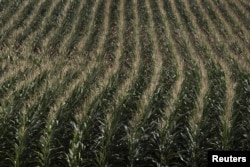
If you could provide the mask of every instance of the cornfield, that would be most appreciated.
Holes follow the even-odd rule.
[[[207,151],[212,150],[250,150],[250,5],[248,0],[52,0],[0,0],[0,167],[26,167],[30,166],[53,167],[151,167],[183,166],[202,167],[207,165]]]

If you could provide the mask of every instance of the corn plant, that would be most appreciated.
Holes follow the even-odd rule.
[[[10,3],[10,1],[1,1],[0,4],[0,13],[4,11],[3,10],[7,8]]]
[[[66,3],[66,0],[63,0],[59,2],[56,6],[52,12],[51,17],[49,17],[48,21],[46,23],[41,32],[39,32],[37,36],[35,38],[32,45],[34,51],[35,50],[36,50],[40,48],[41,50],[43,40],[46,38],[49,33],[50,32],[57,27],[56,22],[57,24],[60,14],[60,12],[64,7]]]
[[[2,155],[1,153],[1,159],[4,160],[0,163],[13,165],[15,166],[19,166],[21,162],[14,157],[18,157],[19,153],[23,150],[23,142],[20,143],[19,140],[23,140],[22,135],[24,135],[24,130],[20,137],[18,131],[18,127],[19,127],[21,122],[19,120],[21,115],[20,110],[23,106],[25,101],[33,94],[35,93],[35,92],[39,87],[46,76],[47,72],[45,72],[39,76],[35,79],[35,81],[29,85],[24,86],[21,90],[15,92],[13,101],[9,103],[8,110],[10,111],[7,111],[8,115],[4,121],[4,127],[7,124],[11,125],[6,129],[2,129],[1,141],[2,141],[0,146],[2,149],[0,150],[5,150]],[[12,141],[5,140],[9,138],[10,137],[14,138],[14,140]]]
[[[2,18],[0,24],[0,28],[2,28],[9,19],[9,18],[13,17],[12,16],[15,12],[22,4],[24,1],[21,1],[17,2],[13,2],[10,7],[10,10],[7,11],[9,12],[4,14],[6,15],[1,17]],[[1,5],[2,9],[4,9],[4,3],[2,7]],[[6,4],[7,2],[6,0],[5,4],[8,5]]]
[[[27,20],[27,16],[31,14],[34,9],[35,3],[36,5],[38,1],[34,0],[36,1],[32,1],[32,3],[29,3],[22,11],[21,15],[17,21],[13,23],[13,25],[9,28],[8,28],[4,34],[4,35],[1,40],[1,42],[5,43],[3,42],[6,41],[10,34],[11,35],[15,29],[18,29],[25,20],[26,18]],[[19,4],[18,2],[17,4]]]
[[[95,17],[95,15],[92,15],[91,10],[93,7],[94,3],[98,3],[94,1],[87,1],[83,8],[81,9],[80,14],[81,16],[79,21],[77,25],[76,26],[76,33],[73,34],[75,35],[72,35],[69,41],[67,47],[67,51],[69,55],[72,51],[73,52],[75,46],[77,46],[77,45],[81,39],[85,34],[87,30],[87,26],[89,25],[89,21],[90,21],[92,17]]]
[[[104,1],[101,1],[99,7],[98,5],[97,11],[101,11],[99,12],[95,15],[94,22],[93,26],[94,24],[94,26],[91,32],[90,36],[86,42],[85,49],[84,51],[88,53],[91,52],[91,51],[96,49],[98,40],[99,39],[98,36],[100,36],[101,31],[102,33],[103,27],[103,23],[104,15],[100,13],[104,13],[105,8],[105,4]]]
[[[232,17],[229,13],[230,12],[226,10],[225,7],[220,1],[216,0],[215,1],[215,3],[218,8],[221,12],[226,21],[230,24],[234,33],[238,35],[236,36],[240,37],[238,38],[244,42],[246,41],[246,40],[243,34],[244,34],[241,28],[240,27]]]
[[[53,49],[56,49],[60,47],[60,44],[64,37],[71,31],[73,23],[72,25],[72,23],[76,17],[76,12],[77,10],[80,6],[80,1],[78,0],[74,0],[76,1],[72,1],[70,5],[66,15],[63,20],[62,23],[63,26],[61,26],[54,36],[49,42],[49,46]]]
[[[230,0],[231,1],[227,1],[227,2],[231,8],[234,13],[239,17],[244,26],[247,30],[250,30],[250,26],[249,22],[250,20],[239,8],[235,3],[236,2],[234,2]]]
[[[250,6],[246,0],[233,1],[209,0],[164,0],[125,0],[93,0],[86,1],[74,0],[44,0],[14,1],[0,0],[0,143],[0,166],[69,166],[73,167],[90,166],[124,166],[128,167],[141,166],[207,166],[207,150],[232,150],[241,151],[250,149],[250,108],[249,41],[249,16]],[[56,59],[51,55],[57,55]]]
[[[22,34],[19,34],[19,36],[17,38],[18,43],[21,44],[22,44],[22,43],[29,35],[31,33],[37,30],[40,26],[44,17],[48,11],[49,7],[52,3],[52,1],[50,0],[46,0],[41,6],[39,9],[38,13],[36,15],[34,20],[32,21],[28,27],[26,27]]]

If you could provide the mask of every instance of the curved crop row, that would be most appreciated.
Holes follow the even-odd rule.
[[[250,120],[250,45],[249,41],[250,29],[250,7],[247,0],[184,0],[144,0],[90,0],[86,1],[74,0],[38,0],[14,1],[0,0],[0,166],[61,166],[70,167],[93,166],[196,166],[207,166],[207,151],[212,150],[250,150]]]

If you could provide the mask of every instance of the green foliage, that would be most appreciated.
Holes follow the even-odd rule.
[[[249,17],[241,11],[241,7],[250,12],[250,6],[243,1],[237,2],[230,0],[223,2],[219,0],[158,1],[154,0],[110,0],[110,7],[107,8],[107,1],[99,0],[90,0],[85,2],[64,0],[54,1],[50,0],[14,1],[0,0],[0,135],[0,166],[45,166],[75,167],[90,166],[111,167],[158,166],[206,166],[207,150],[250,150],[250,92],[249,57]],[[151,87],[154,70],[158,65],[154,60],[155,56],[160,56],[161,61],[157,83],[149,93],[147,92]],[[207,91],[201,96],[203,76],[198,62],[203,62],[206,71]],[[178,83],[180,77],[177,64],[183,65],[183,83]],[[177,94],[172,106],[168,105],[172,92]],[[201,97],[203,101],[202,112],[197,105]],[[181,84],[179,93],[174,91],[175,84]],[[235,83],[235,89],[231,91],[228,81]],[[240,66],[241,60],[246,60],[244,67]],[[156,55],[154,47],[158,47],[159,55]],[[177,56],[181,57],[183,63],[178,62]],[[228,104],[228,98],[232,98],[232,104]],[[42,47],[47,40],[48,48]],[[76,47],[81,44],[82,51]],[[223,121],[226,116],[229,122]],[[228,97],[232,91],[233,97]],[[171,107],[171,112],[165,109]],[[149,97],[142,98],[148,93]],[[67,13],[62,12],[67,8]],[[104,11],[109,10],[109,15]],[[108,23],[103,22],[108,18]],[[57,54],[56,58],[50,57]],[[229,106],[230,111],[226,111]],[[197,113],[200,117],[196,118]]]

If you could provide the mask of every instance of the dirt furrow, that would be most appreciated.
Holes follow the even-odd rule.
[[[184,62],[179,55],[176,47],[173,47],[173,55],[175,56],[177,69],[178,78],[176,82],[173,86],[172,89],[171,98],[168,102],[168,104],[165,110],[164,109],[166,118],[168,118],[175,109],[175,104],[178,99],[178,96],[181,90],[182,86],[182,84],[185,78],[184,71]],[[161,16],[163,19],[165,24],[165,28],[167,33],[166,35],[170,40],[171,45],[174,46],[174,40],[171,36],[170,28],[170,24],[167,17],[166,18],[166,13],[162,6],[164,6],[162,1],[160,0],[158,0],[159,8],[160,8]]]
[[[138,14],[136,8],[134,6],[137,6],[136,1],[134,0],[133,1],[133,12],[135,16],[134,26],[135,28],[134,40],[135,38],[135,48],[134,55],[135,55],[132,66],[131,72],[128,79],[124,82],[118,90],[117,97],[118,98],[116,102],[116,106],[118,106],[120,102],[121,98],[123,98],[123,96],[130,88],[130,87],[134,81],[137,75],[138,75],[140,59],[140,46],[139,35],[138,26],[139,22],[138,19]]]
[[[124,7],[123,3],[120,3],[119,9],[120,13],[119,28],[119,41],[117,50],[115,52],[116,57],[115,58],[115,62],[112,67],[108,68],[107,69],[103,77],[99,82],[100,82],[99,87],[96,87],[94,90],[96,91],[92,91],[90,95],[83,105],[83,109],[86,109],[92,103],[93,103],[97,96],[98,97],[100,95],[107,86],[111,77],[112,76],[116,73],[119,68],[120,56],[121,58],[122,52],[123,37],[124,25],[123,14],[124,10],[123,7]],[[100,44],[97,50],[98,54],[97,55],[101,54],[103,50],[102,46],[104,45],[105,39],[108,29],[108,24],[109,20],[108,16],[110,15],[110,10],[107,10],[110,8],[111,0],[108,1],[110,2],[106,5],[105,12],[106,10],[105,21],[105,26],[103,34],[104,35],[101,39]]]
[[[22,26],[17,29],[13,30],[12,35],[13,33],[13,40],[16,40],[16,36],[17,38],[22,32],[23,34],[24,29],[28,28],[31,22],[35,19],[37,18],[35,17],[39,10],[42,4],[45,3],[46,0],[41,0],[36,4],[35,5],[35,6],[32,12],[32,14],[28,15],[26,19],[25,17],[24,23],[23,21]]]
[[[69,12],[71,3],[74,3],[70,0],[65,0],[67,1],[65,5],[62,10],[61,12],[60,10],[60,17],[58,18],[58,22],[56,23],[57,27],[51,31],[49,33],[44,40],[42,44],[42,48],[50,48],[49,43],[53,37],[60,28],[60,26],[63,26],[62,23],[64,19],[66,16],[67,12]],[[52,54],[54,53],[49,53]]]
[[[60,54],[64,54],[65,55],[67,51],[65,47],[67,42],[68,42],[71,37],[75,32],[76,30],[76,26],[79,21],[81,16],[80,16],[80,12],[84,6],[86,2],[87,1],[80,1],[79,7],[80,6],[82,7],[78,8],[78,9],[76,13],[77,18],[75,19],[74,20],[71,24],[73,24],[72,28],[70,32],[67,36],[63,38],[63,40],[61,44],[60,51],[59,50]]]
[[[9,0],[8,4],[6,4],[0,7],[0,13],[1,17],[5,16],[11,9],[13,1],[12,2],[11,4]],[[0,2],[3,3],[5,2]],[[2,25],[1,26],[2,28]]]
[[[94,20],[97,12],[98,12],[97,10],[98,6],[100,3],[100,1],[98,0],[97,1],[94,5],[94,6],[91,11],[91,20],[89,24],[88,24],[86,29],[87,29],[86,33],[82,39],[80,41],[76,47],[76,50],[79,52],[83,51],[85,47],[86,43],[86,42],[90,36],[91,32],[92,29],[90,29],[94,26],[93,23],[94,25]]]
[[[229,12],[233,18],[238,24],[239,22],[239,24],[245,35],[247,35],[249,38],[250,23],[249,25],[250,18],[245,15],[243,15],[242,11],[239,7],[235,1],[229,0],[223,2],[226,10],[229,11]],[[248,23],[245,23],[246,22]]]
[[[1,64],[2,67],[7,66],[8,66],[8,71],[4,72],[1,76],[0,81],[0,85],[8,78],[15,76],[18,72],[19,71],[23,71],[27,66],[26,67],[27,63],[28,62],[21,60],[15,60],[13,61],[17,61],[19,62],[10,65],[9,63],[4,64],[6,63]]]
[[[242,47],[245,47],[239,50],[244,53],[233,53],[232,51],[232,55],[235,61],[237,61],[239,65],[240,64],[243,65],[243,66],[246,70],[250,63],[250,54],[248,50],[250,46],[249,40],[247,43],[245,43],[241,40],[235,40],[239,38],[238,37],[237,34],[235,34],[230,26],[236,26],[234,25],[229,25],[219,11],[219,10],[214,3],[214,1],[210,1],[212,2],[210,3],[212,7],[220,19],[223,24],[224,28],[227,30],[229,37],[228,35],[227,41],[225,41],[228,47],[228,49],[233,48],[232,44],[237,44]],[[235,47],[237,47],[236,45]]]
[[[233,101],[235,92],[234,87],[235,89],[236,83],[231,79],[232,77],[232,72],[228,64],[228,61],[224,59],[219,55],[216,53],[215,53],[205,36],[201,32],[200,36],[207,45],[212,54],[211,55],[214,60],[218,63],[219,63],[222,68],[224,73],[225,73],[226,91],[226,102],[223,116],[222,116],[221,120],[223,124],[230,132],[232,117],[231,117],[232,115]],[[215,28],[205,13],[206,13],[203,8],[200,8],[200,11],[201,9],[203,15],[208,22],[210,29],[215,29]],[[214,31],[214,38],[218,39],[221,42],[220,37],[217,33],[217,31]],[[200,4],[200,0],[197,1],[199,6],[203,6]]]
[[[239,9],[240,11],[241,9],[241,11],[246,17],[246,18],[250,19],[250,13],[248,12],[243,4],[244,3],[242,3],[239,1],[233,1],[235,4]]]
[[[109,0],[105,3],[106,7],[105,12],[104,11],[105,16],[104,21],[104,29],[101,36],[100,35],[100,40],[98,44],[98,46],[96,50],[96,54],[99,55],[103,52],[104,45],[108,31],[108,29],[109,17],[108,17],[110,12],[109,7],[111,3],[111,0]]]
[[[154,92],[158,84],[160,76],[160,74],[162,66],[162,56],[159,50],[158,45],[158,40],[156,37],[154,24],[152,16],[152,11],[148,0],[146,0],[146,7],[148,12],[149,20],[149,24],[150,38],[152,39],[153,47],[153,54],[152,52],[154,63],[154,71],[152,75],[151,81],[148,88],[145,91],[142,96],[142,100],[141,101],[142,107],[146,109],[152,96],[153,96],[153,92]]]
[[[11,28],[14,23],[19,19],[19,17],[23,11],[28,5],[30,2],[31,4],[31,0],[26,0],[28,1],[23,2],[22,6],[17,9],[17,11],[15,11],[14,15],[7,21],[1,29],[1,34],[5,32],[6,30]]]
[[[80,110],[86,110],[86,109],[96,98],[106,87],[109,81],[109,79],[112,74],[112,69],[110,68],[106,70],[108,71],[106,73],[105,71],[104,77],[100,78],[100,80],[98,80],[98,82],[90,93],[88,97],[83,103]],[[101,36],[101,40],[98,43],[98,48],[97,46],[98,54],[96,54],[95,59],[91,59],[93,60],[89,63],[87,64],[97,64],[94,66],[89,70],[91,70],[95,67],[97,67],[100,62],[96,62],[97,60],[97,55],[99,55],[102,53],[105,40],[106,36],[108,32],[108,28],[110,8],[111,2],[113,0],[108,0],[106,4],[105,5],[105,12],[104,25],[104,29]]]
[[[190,49],[190,54],[193,60],[195,60],[199,68],[201,77],[200,87],[200,91],[198,94],[196,106],[193,116],[190,121],[191,127],[194,132],[197,124],[201,121],[202,113],[203,115],[204,103],[204,99],[209,87],[208,83],[208,79],[207,70],[204,64],[205,63],[203,59],[201,58],[199,54],[200,54],[194,46],[194,42],[196,42],[192,40],[195,38],[188,29],[184,29],[183,32],[183,36],[187,41],[188,48]],[[184,7],[186,11],[190,13],[190,12],[187,7],[187,1],[183,1]],[[178,20],[181,20],[180,15],[178,14],[176,14]],[[192,27],[194,27],[194,24],[190,18]],[[196,32],[196,28],[194,31]]]

